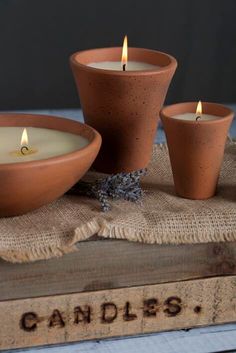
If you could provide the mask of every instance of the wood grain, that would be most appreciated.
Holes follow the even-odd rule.
[[[26,264],[11,264],[0,260],[0,300],[6,300],[78,292],[99,290],[171,282],[222,275],[236,274],[236,243],[207,244],[170,246],[150,245],[117,240],[96,240],[79,243],[79,252],[67,255],[62,258]]]
[[[77,253],[70,254],[58,259],[20,265],[0,261],[0,349],[5,349],[63,343],[99,338],[138,334],[236,321],[236,249],[236,243],[208,244],[171,246],[148,245],[116,240],[93,240],[79,243]]]
[[[62,343],[106,337],[111,337],[153,332],[205,325],[236,321],[236,276],[230,276],[224,277],[160,284],[122,289],[116,289],[86,293],[79,293],[63,295],[0,302],[0,320],[1,324],[0,337],[0,349],[34,346],[48,344]],[[88,317],[88,307],[91,309]]]

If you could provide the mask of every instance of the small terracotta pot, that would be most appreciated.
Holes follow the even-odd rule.
[[[131,61],[139,61],[161,66],[161,68],[151,71],[119,71],[99,69],[87,66],[87,63],[105,61],[120,61],[122,48],[104,48],[77,52],[71,56],[70,61],[75,80],[78,90],[86,123],[98,130],[102,136],[103,141],[101,149],[95,163],[95,168],[100,171],[110,173],[127,172],[146,167],[150,159],[154,139],[159,118],[159,111],[162,106],[171,80],[177,66],[176,60],[167,54],[151,50],[138,48],[129,48],[128,54]]]
[[[101,144],[101,136],[92,128],[84,124],[67,119],[58,118],[50,116],[25,114],[0,114],[0,126],[12,126],[48,128],[80,135],[89,140],[89,144],[83,148],[73,152],[51,158],[34,161],[8,164],[0,164],[0,217],[20,215],[40,207],[51,202],[64,194],[68,190],[84,175],[91,165],[96,157]]]
[[[176,193],[180,196],[189,199],[207,199],[215,195],[219,175],[224,153],[224,150],[228,131],[234,115],[230,109],[221,105],[213,103],[203,103],[203,113],[222,117],[221,119],[208,121],[187,121],[172,118],[175,115],[189,113],[195,113],[197,102],[187,102],[164,107],[160,113],[166,134]]]

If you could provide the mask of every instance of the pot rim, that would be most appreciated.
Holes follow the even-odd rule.
[[[197,122],[199,124],[209,125],[216,124],[220,124],[223,122],[233,119],[234,115],[234,111],[228,107],[219,103],[209,102],[202,101],[203,107],[204,105],[206,109],[207,110],[202,113],[205,114],[210,114],[215,115],[220,117],[220,119],[211,120],[207,120],[203,121],[199,120]],[[177,123],[185,124],[194,125],[196,124],[196,121],[185,120],[177,119],[173,119],[172,117],[177,114],[172,114],[168,111],[172,111],[172,109],[185,107],[190,108],[183,112],[178,113],[178,114],[191,113],[195,113],[196,107],[198,102],[196,101],[191,101],[189,102],[183,102],[170,105],[163,107],[160,112],[160,116],[162,121],[165,120],[171,120]],[[219,115],[211,113],[210,111],[213,107],[216,108],[223,113],[224,111],[224,115]]]
[[[122,53],[122,47],[107,47],[103,48],[99,48],[91,49],[80,51],[73,53],[70,57],[70,63],[75,66],[84,69],[82,70],[90,71],[102,74],[110,75],[123,76],[127,77],[128,76],[147,76],[155,74],[161,74],[177,67],[177,60],[172,56],[166,53],[159,51],[151,49],[142,48],[136,47],[129,47],[129,50],[139,50],[143,52],[156,54],[160,54],[164,56],[170,60],[170,63],[167,65],[159,67],[155,70],[146,70],[122,71],[103,69],[92,67],[85,64],[81,63],[76,60],[76,57],[81,54],[88,53],[105,50],[117,50],[119,49]]]
[[[63,122],[76,124],[87,131],[91,132],[92,136],[91,140],[87,137],[85,137],[81,132],[81,135],[89,140],[88,144],[82,148],[74,151],[53,157],[51,157],[34,161],[29,161],[13,163],[0,163],[0,172],[4,170],[16,170],[28,168],[34,168],[58,164],[71,160],[86,156],[90,151],[94,149],[99,150],[102,140],[101,136],[95,129],[88,125],[74,120],[51,115],[38,114],[24,113],[9,113],[0,113],[0,127],[21,127],[20,125],[1,125],[1,117],[9,117],[16,118],[24,117],[29,118],[29,125],[22,125],[22,127],[31,127],[30,120],[36,117],[42,119],[46,118],[52,120],[50,121],[56,120],[59,124]],[[59,130],[56,128],[51,128],[45,125],[46,126],[39,126],[37,127],[42,128],[61,131],[64,132],[68,132],[64,130]],[[80,133],[75,133],[69,132],[70,133],[77,135]],[[32,126],[36,128],[37,126]]]

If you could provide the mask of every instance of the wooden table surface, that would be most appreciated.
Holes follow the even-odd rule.
[[[96,341],[84,342],[57,346],[18,350],[16,352],[41,353],[39,352],[50,353],[86,353],[90,352],[97,353],[151,353],[202,353],[225,352],[236,352],[236,324],[221,325],[187,330],[174,331],[135,337]],[[66,117],[77,120],[83,121],[81,110],[77,109],[55,110],[51,109],[49,110],[38,110],[33,112],[40,113],[49,114]],[[159,129],[156,142],[165,142],[165,136],[163,130]],[[236,119],[231,128],[231,136],[236,137]],[[231,106],[236,112],[236,104]],[[14,352],[9,350],[3,352]]]

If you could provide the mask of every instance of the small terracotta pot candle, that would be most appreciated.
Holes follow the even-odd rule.
[[[146,167],[150,159],[154,139],[159,118],[159,111],[162,106],[171,80],[177,65],[176,59],[166,54],[152,50],[137,48],[129,48],[129,58],[125,72],[120,64],[122,48],[117,47],[89,50],[73,54],[70,60],[75,80],[78,90],[86,123],[98,130],[102,136],[103,142],[100,152],[95,162],[95,168],[100,171],[110,173],[127,172]]]
[[[203,109],[202,113],[196,113],[197,102],[187,102],[168,106],[162,109],[161,113],[161,117],[166,135],[174,180],[175,188],[177,195],[190,199],[207,199],[215,195],[219,175],[224,153],[225,145],[229,128],[233,118],[233,112],[228,108],[218,104],[212,103],[203,103]]]

